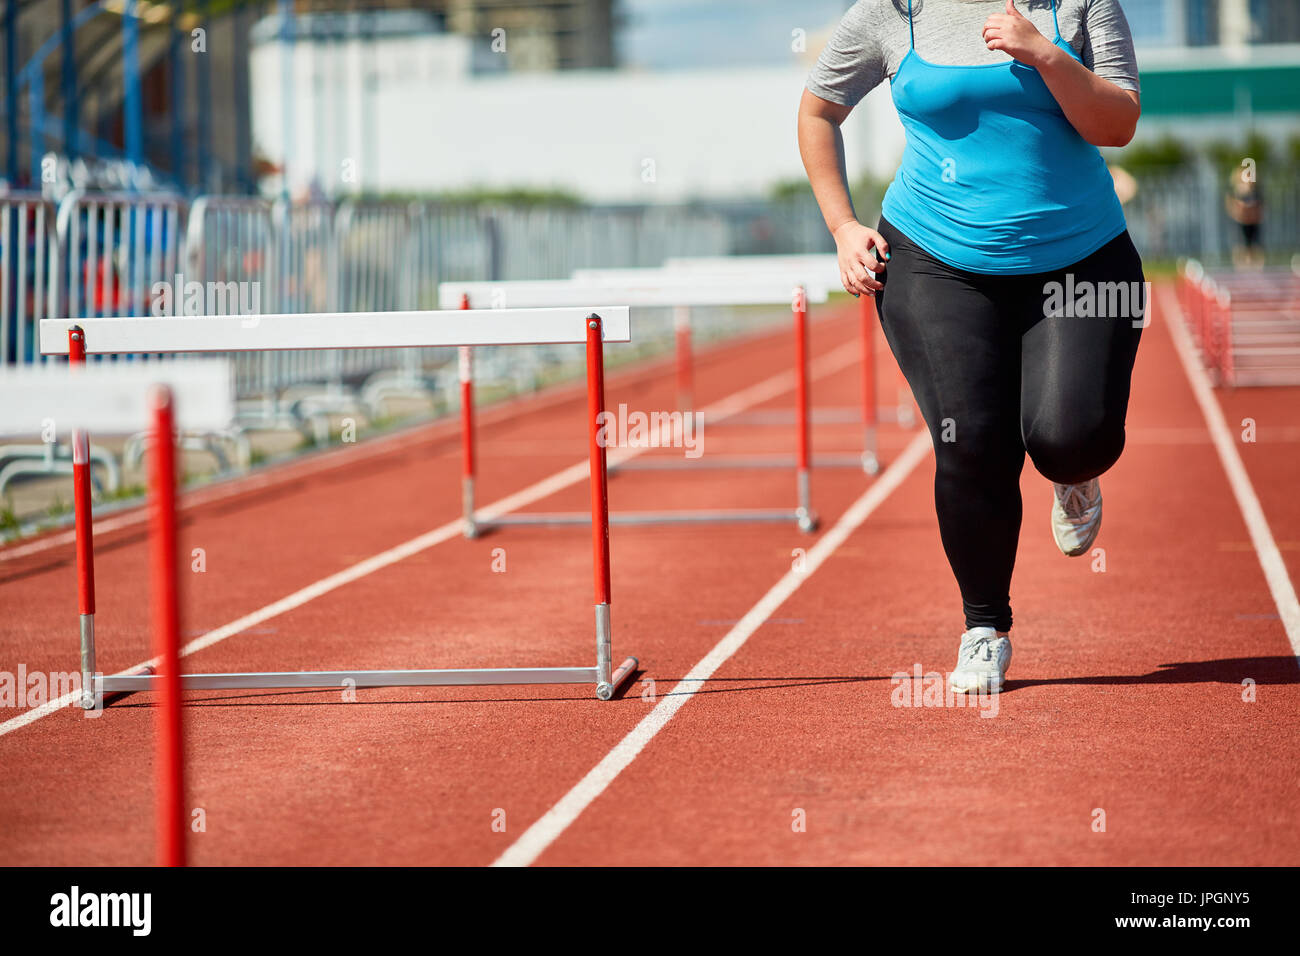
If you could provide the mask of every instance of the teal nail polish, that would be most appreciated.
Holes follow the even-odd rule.
[[[887,262],[890,258],[890,254],[887,250],[884,254],[884,258],[885,258]]]

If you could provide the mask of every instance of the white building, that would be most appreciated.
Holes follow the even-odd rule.
[[[274,17],[261,21],[254,31],[250,63],[254,151],[288,170],[290,191],[297,193],[315,187],[327,194],[421,192],[510,187],[560,188],[597,202],[678,201],[693,198],[749,197],[803,175],[796,142],[796,112],[807,66],[653,72],[600,70],[521,74],[494,68],[492,50],[460,36],[444,34],[420,14],[374,15],[370,40],[360,38],[348,17],[312,24],[313,17],[300,17],[294,43],[284,42]],[[850,168],[891,173],[901,149],[902,133],[886,89],[880,89],[859,107],[845,132]]]

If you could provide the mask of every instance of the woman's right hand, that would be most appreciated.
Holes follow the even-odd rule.
[[[833,235],[837,246],[837,257],[844,289],[854,295],[873,294],[884,286],[874,275],[885,270],[885,264],[877,257],[876,249],[886,262],[889,258],[888,244],[879,232],[863,225],[855,220],[850,220],[836,229]]]

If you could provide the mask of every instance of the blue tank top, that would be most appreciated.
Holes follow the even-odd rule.
[[[1125,217],[1100,151],[1083,139],[1071,125],[1037,70],[1019,62],[952,66],[929,63],[917,55],[908,0],[910,46],[891,82],[892,97],[905,130],[906,143],[901,165],[884,198],[881,211],[887,220],[932,256],[964,271],[988,274],[1025,274],[1059,269],[1083,259],[1126,230]],[[1055,43],[1078,62],[1080,58],[1061,37],[1057,22]]]

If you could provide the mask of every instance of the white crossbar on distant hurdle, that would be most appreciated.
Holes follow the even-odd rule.
[[[597,436],[604,411],[603,341],[630,341],[630,314],[626,305],[537,309],[493,309],[476,314],[471,322],[462,311],[343,313],[177,318],[42,319],[40,330],[41,352],[84,360],[85,355],[119,353],[263,351],[281,349],[549,344],[585,344],[587,349],[588,421],[592,503],[591,522],[596,586],[595,614],[597,653],[595,667],[571,667],[188,674],[180,678],[185,689],[340,687],[348,680],[360,687],[576,683],[593,681],[597,696],[607,701],[637,668],[637,659],[628,656],[616,669],[612,665],[606,452]],[[151,690],[157,682],[152,674],[122,674],[96,680],[96,693]],[[91,562],[89,495],[77,498],[78,555],[85,553],[93,614],[93,566]]]
[[[828,420],[861,420],[864,434],[864,450],[860,464],[870,474],[878,473],[880,466],[877,435],[879,420],[889,417],[905,428],[915,426],[914,404],[910,390],[900,370],[897,371],[897,400],[894,406],[881,409],[876,400],[876,370],[877,359],[874,330],[877,319],[875,296],[864,296],[859,298],[859,320],[863,352],[862,369],[862,397],[859,410],[824,409]],[[767,255],[692,257],[673,257],[665,260],[664,269],[669,272],[700,276],[763,275],[775,272],[804,275],[833,289],[840,286],[840,272],[837,257],[833,254],[809,254],[805,255]],[[764,413],[751,413],[745,422],[757,424],[776,424],[783,419]],[[845,464],[839,460],[827,464]]]
[[[833,285],[820,276],[810,277],[795,270],[778,269],[744,274],[734,271],[676,271],[656,267],[586,268],[573,270],[571,281],[609,289],[649,289],[661,294],[671,289],[680,289],[683,294],[692,288],[713,289],[730,298],[726,302],[715,302],[697,295],[690,301],[681,300],[673,304],[676,370],[679,408],[683,411],[693,408],[692,307],[712,305],[760,305],[779,304],[781,300],[771,296],[781,290],[803,289],[805,301],[810,304],[824,304]]]
[[[759,289],[769,285],[808,289],[807,302],[819,304],[826,301],[829,289],[839,285],[838,267],[833,256],[828,263],[820,256],[787,256],[757,265],[749,261],[749,257],[738,257],[742,262],[723,268],[712,264],[725,260],[705,259],[703,268],[591,268],[574,270],[572,280],[617,289],[653,284],[662,287],[690,286],[693,282],[722,288]],[[690,407],[693,388],[693,366],[690,306],[675,309],[675,359],[680,405],[683,409]],[[728,425],[792,425],[809,435],[812,424],[823,418],[828,421],[845,420],[842,409],[837,414],[821,415],[809,404],[803,412],[748,411],[727,416]],[[656,470],[707,467],[786,468],[795,465],[794,459],[774,456],[688,461],[638,460],[622,467]],[[862,455],[821,455],[811,459],[811,467],[853,467],[874,475],[879,469],[874,425],[866,433]],[[868,363],[864,354],[865,376],[874,368],[874,351]],[[875,344],[864,339],[865,348],[873,349]],[[687,263],[694,260],[668,260]]]
[[[668,277],[659,270],[636,270],[635,281],[590,282],[575,280],[551,280],[488,282],[444,282],[439,285],[439,303],[445,307],[474,308],[477,304],[535,306],[586,301],[591,297],[615,299],[631,306],[675,308],[677,315],[695,305],[790,305],[794,319],[797,426],[796,458],[781,462],[710,461],[717,467],[795,467],[797,506],[793,509],[743,509],[651,512],[613,512],[611,523],[631,525],[737,522],[793,522],[805,533],[817,528],[817,517],[811,506],[807,417],[807,303],[826,301],[825,286],[800,287],[776,277],[758,281],[718,280]],[[476,442],[472,411],[472,357],[463,349],[460,362],[463,448],[463,508],[466,537],[475,537],[484,527],[475,510]],[[576,513],[507,514],[491,520],[490,525],[567,525],[591,520]],[[620,469],[635,467],[632,462],[624,462]]]
[[[231,367],[227,360],[205,359],[183,364],[114,364],[74,368],[54,364],[0,371],[0,435],[71,430],[80,463],[85,467],[86,429],[129,434],[149,422],[153,447],[148,478],[151,622],[156,668],[150,667],[148,681],[161,692],[155,719],[157,861],[163,866],[183,866],[189,813],[184,801],[179,662],[180,614],[175,498],[175,428],[212,429],[225,427],[235,412]],[[101,698],[105,679],[95,671],[93,629],[88,636],[82,616],[82,705],[92,709]]]

